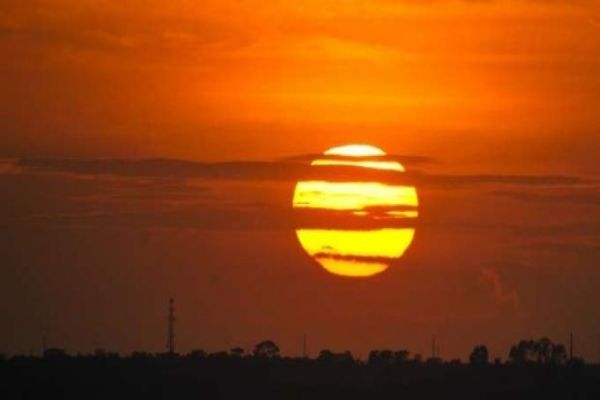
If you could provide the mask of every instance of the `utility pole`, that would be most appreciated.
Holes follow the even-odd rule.
[[[47,337],[44,335],[42,338],[42,358],[45,355],[47,347]]]
[[[570,335],[570,342],[569,353],[569,357],[570,361],[573,361],[574,355],[574,336],[572,332]]]
[[[436,353],[437,349],[436,340],[437,339],[436,336],[433,336],[432,341],[432,357],[433,359],[436,358]]]
[[[308,358],[307,349],[307,336],[305,333],[303,336],[303,358]]]
[[[167,345],[168,351],[170,355],[175,355],[175,323],[176,319],[175,318],[174,299],[170,297],[169,302],[168,328],[168,336]]]

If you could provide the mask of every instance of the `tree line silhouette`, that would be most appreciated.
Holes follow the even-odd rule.
[[[510,348],[506,363],[517,365],[533,364],[544,365],[565,365],[571,363],[584,364],[584,359],[567,354],[566,346],[552,342],[549,338],[542,338],[538,340],[522,340]],[[186,357],[195,359],[204,358],[210,359],[223,358],[237,358],[252,357],[264,359],[284,358],[278,345],[273,340],[265,340],[255,345],[253,351],[248,353],[242,347],[235,347],[228,351],[221,351],[213,353],[208,353],[202,350],[193,350],[184,356],[166,353],[132,352],[129,358],[137,359]],[[424,363],[431,364],[441,363],[445,361],[438,357],[432,357],[424,360],[421,354],[412,354],[407,350],[389,350],[372,350],[369,355],[365,365],[376,366],[390,366],[402,364],[419,364]],[[329,364],[342,364],[363,363],[354,357],[350,351],[338,353],[324,348],[313,361]],[[486,345],[476,345],[468,358],[470,366],[484,366],[490,364],[490,354]],[[44,351],[43,357],[47,359],[57,359],[70,357],[66,350],[58,348],[49,348]],[[100,358],[122,358],[119,354],[102,349],[98,349],[92,354],[82,355],[78,353],[77,357]],[[0,361],[7,361],[6,354],[0,353]],[[454,364],[461,364],[460,360],[455,359],[448,362]],[[496,359],[493,363],[497,365],[502,363],[502,359]],[[14,356],[15,360],[26,356]]]
[[[6,383],[0,384],[0,397],[9,399],[54,397],[71,399],[140,398],[177,398],[181,397],[216,398],[305,398],[328,399],[342,397],[349,399],[359,398],[396,397],[431,399],[460,397],[464,399],[549,398],[600,398],[600,366],[584,364],[584,360],[571,357],[564,346],[544,338],[537,340],[522,340],[511,347],[506,360],[490,360],[490,353],[485,345],[474,346],[467,363],[457,360],[444,360],[434,355],[427,359],[406,350],[373,350],[366,360],[357,359],[351,352],[336,352],[324,349],[315,358],[283,356],[277,343],[271,340],[261,341],[248,352],[240,347],[213,353],[197,350],[184,354],[135,352],[125,357],[115,353],[100,349],[91,354],[73,356],[58,348],[47,349],[42,357],[20,356],[0,356],[0,377]]]

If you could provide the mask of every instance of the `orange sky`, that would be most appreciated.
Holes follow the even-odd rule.
[[[460,161],[476,163],[490,154],[497,170],[502,158],[528,166],[555,158],[566,149],[581,152],[588,143],[598,144],[599,121],[596,104],[600,101],[600,13],[595,1],[385,1],[180,1],[106,1],[50,0],[26,2],[5,0],[0,7],[0,50],[3,54],[0,129],[5,132],[0,147],[3,155],[130,156],[163,156],[203,159],[271,158],[292,153],[312,152],[347,142],[369,142],[408,153],[426,153],[445,158],[460,157]],[[535,154],[512,154],[530,143],[539,147]],[[591,162],[583,155],[580,167],[589,171]],[[570,158],[562,167],[574,165]]]
[[[178,336],[183,350],[199,347],[215,350],[271,337],[293,354],[303,333],[310,334],[314,351],[324,346],[363,354],[372,347],[403,347],[426,353],[432,333],[439,336],[444,357],[464,357],[473,345],[488,342],[494,355],[505,356],[510,344],[528,336],[547,335],[561,342],[574,330],[587,357],[600,360],[597,281],[600,262],[600,111],[600,7],[598,1],[309,0],[305,1],[5,0],[0,3],[0,227],[0,317],[11,329],[0,331],[0,352],[29,351],[47,333],[52,344],[85,351],[102,346],[117,350],[162,349],[167,297],[176,294],[181,324]],[[413,245],[400,263],[371,281],[349,283],[326,275],[298,246],[290,213],[294,186],[310,156],[345,143],[369,143],[399,157],[419,192],[419,218]],[[195,163],[123,164],[113,159],[138,160],[154,157],[184,159]]]

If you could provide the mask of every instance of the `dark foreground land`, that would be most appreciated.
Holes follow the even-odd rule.
[[[0,362],[0,399],[34,399],[55,398],[78,399],[153,399],[174,398],[215,399],[377,399],[511,399],[532,398],[555,399],[600,399],[600,366],[580,365],[518,365],[504,364],[479,366],[455,363],[410,363],[387,365],[375,365],[359,362],[328,362],[300,359],[243,357],[138,357],[122,358],[115,356],[102,357],[14,358]]]

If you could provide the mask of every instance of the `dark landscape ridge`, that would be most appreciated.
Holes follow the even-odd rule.
[[[591,399],[600,397],[600,365],[586,365],[583,360],[566,353],[565,346],[542,339],[521,341],[510,349],[507,361],[490,360],[486,346],[475,346],[467,363],[456,360],[444,360],[438,356],[434,344],[432,357],[427,359],[404,350],[397,351],[385,350],[372,351],[366,361],[355,359],[350,352],[337,353],[327,350],[322,350],[317,358],[281,356],[278,346],[272,340],[259,343],[250,355],[240,348],[209,354],[200,350],[184,355],[173,353],[156,354],[137,352],[125,357],[99,349],[94,354],[70,356],[62,349],[47,349],[42,357],[24,356],[4,357],[0,360],[1,396],[6,399],[62,398],[66,399],[165,398],[231,399],[254,398],[293,399],[331,399],[410,398],[429,399],[450,398],[473,399],[552,398],[561,399]]]

